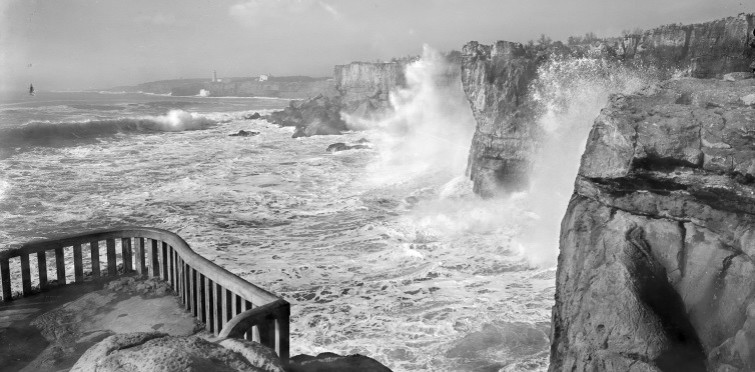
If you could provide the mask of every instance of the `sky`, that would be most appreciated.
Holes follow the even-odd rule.
[[[394,57],[420,54],[424,43],[442,51],[459,50],[467,42],[473,40],[486,43],[502,40],[525,42],[544,34],[555,40],[565,40],[569,36],[593,32],[600,36],[618,36],[622,31],[674,23],[697,23],[747,12],[755,14],[755,3],[751,0],[384,0],[376,1],[338,0],[0,0],[0,90],[18,90],[32,82],[40,90],[69,90],[107,88],[157,80],[183,78],[209,78],[216,69],[219,77],[278,75],[332,76],[334,65],[358,61],[389,60]]]

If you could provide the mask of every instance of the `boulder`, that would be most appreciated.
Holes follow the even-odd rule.
[[[368,357],[357,354],[347,356],[343,356],[332,353],[322,353],[316,356],[317,357],[304,354],[295,356],[291,358],[288,368],[288,372],[391,372],[390,369],[373,359]]]
[[[351,145],[344,143],[339,143],[332,144],[327,147],[326,151],[331,153],[350,150],[359,149],[368,149],[373,147],[367,142],[359,142],[356,144]]]
[[[285,372],[274,351],[254,342],[241,340],[226,340],[220,344],[211,342],[199,337],[175,337],[155,332],[112,335],[88,349],[71,369],[71,372],[141,371],[145,372],[154,371],[176,372],[183,371],[238,371],[261,372]]]
[[[247,120],[253,120],[262,118],[262,116],[257,112],[255,112],[251,114],[245,114],[243,118]]]
[[[290,105],[283,110],[274,112],[265,118],[270,122],[282,126],[291,126],[295,127],[294,138],[305,136],[320,135],[332,135],[339,134],[347,130],[347,126],[340,116],[341,105],[339,97],[330,97],[323,95],[320,95],[301,102],[292,101]]]
[[[562,226],[551,339],[551,371],[755,371],[755,331],[755,148],[752,135],[755,131],[755,111],[741,99],[755,93],[755,79],[732,81],[687,78],[667,81],[632,95],[615,95],[593,125]]]
[[[253,131],[239,130],[239,132],[228,135],[230,136],[249,137],[258,135],[261,133],[259,132]]]

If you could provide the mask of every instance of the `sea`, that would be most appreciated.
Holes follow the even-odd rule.
[[[647,82],[646,75],[626,73],[619,78],[595,78],[595,61],[562,62],[543,66],[540,96],[548,110],[540,123],[552,136],[532,177],[536,184],[531,190],[490,199],[475,196],[465,172],[474,123],[467,101],[457,99],[462,87],[441,88],[431,82],[443,69],[428,50],[423,59],[407,67],[407,88],[391,94],[392,115],[360,121],[359,130],[339,135],[292,138],[293,128],[276,126],[261,119],[246,119],[253,113],[264,115],[289,105],[288,99],[180,97],[134,93],[40,91],[35,95],[5,93],[0,102],[0,249],[52,235],[128,225],[149,226],[170,230],[182,236],[195,251],[242,278],[283,297],[291,303],[291,355],[327,353],[368,355],[395,371],[540,371],[547,370],[551,311],[554,301],[558,228],[570,196],[580,156],[592,122],[611,93],[634,89]],[[325,151],[334,142],[352,143],[366,138],[372,147],[332,153]],[[252,137],[229,136],[242,130],[260,132]]]

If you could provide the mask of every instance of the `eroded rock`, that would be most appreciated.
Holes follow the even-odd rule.
[[[317,357],[303,354],[292,357],[288,368],[288,372],[391,372],[391,370],[375,360],[366,356],[355,354],[347,356],[343,356],[332,353],[320,353]]]
[[[751,345],[755,345],[755,248],[755,144],[755,112],[740,99],[755,92],[755,79],[731,81],[686,78],[668,81],[634,95],[615,96],[596,120],[589,137],[572,198],[562,224],[555,305],[553,315],[550,371],[724,371],[755,371]]]

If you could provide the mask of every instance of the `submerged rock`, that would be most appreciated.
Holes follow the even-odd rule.
[[[344,143],[336,143],[332,144],[327,147],[326,151],[331,153],[350,150],[359,149],[368,149],[373,148],[366,139],[362,139],[355,144],[351,145]],[[366,142],[359,142],[364,141]]]
[[[322,353],[316,356],[317,357],[304,354],[295,356],[291,358],[288,368],[288,372],[391,372],[391,370],[375,360],[371,358],[357,354],[347,356],[343,356],[332,353]]]
[[[755,131],[755,111],[741,99],[755,93],[755,80],[724,81],[686,78],[668,81],[631,96],[615,95],[593,124],[575,186],[575,190],[562,224],[555,304],[553,315],[550,371],[755,371],[755,233],[755,148],[752,135]]]
[[[235,136],[246,137],[255,136],[260,134],[260,132],[253,131],[239,130],[239,132],[237,133],[231,134],[228,136]]]

